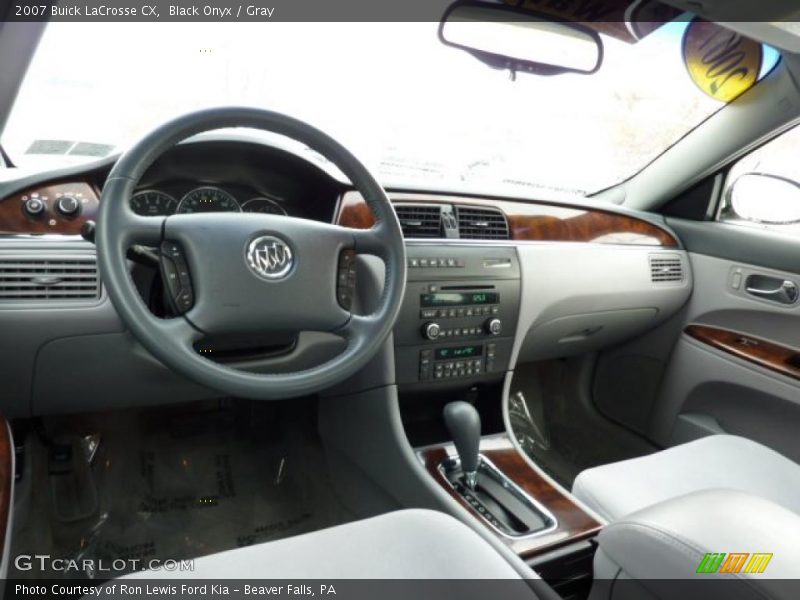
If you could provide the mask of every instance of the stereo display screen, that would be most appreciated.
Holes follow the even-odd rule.
[[[440,292],[440,293],[421,294],[421,307],[428,307],[455,306],[476,305],[497,304],[499,301],[499,294],[495,292]]]

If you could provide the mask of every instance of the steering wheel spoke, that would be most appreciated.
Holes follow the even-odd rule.
[[[386,239],[386,226],[382,223],[369,229],[363,230],[351,230],[354,238],[354,248],[356,253],[361,254],[375,255],[383,258],[386,252],[385,237]]]
[[[131,212],[127,218],[126,225],[126,236],[128,241],[131,245],[135,244],[145,246],[150,246],[157,247],[161,242],[163,231],[164,218],[154,217],[143,217],[135,215]]]
[[[201,339],[203,334],[190,324],[185,317],[176,317],[169,319],[164,319],[160,320],[159,325],[163,334],[169,338],[172,342],[184,349],[188,349],[194,352],[194,343]]]
[[[363,340],[365,336],[369,336],[376,323],[376,319],[374,315],[364,315],[352,314],[348,322],[335,332],[343,337],[351,343],[358,343]]]

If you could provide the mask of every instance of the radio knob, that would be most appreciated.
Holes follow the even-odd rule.
[[[423,336],[429,340],[434,340],[438,339],[441,333],[441,328],[439,324],[434,322],[430,322],[423,326]]]
[[[56,206],[58,211],[65,216],[73,216],[77,214],[80,208],[80,202],[75,196],[64,196],[59,198]]]
[[[34,217],[41,215],[45,210],[45,205],[43,201],[37,197],[31,197],[25,201],[24,205],[24,209],[27,214]]]
[[[495,336],[499,335],[502,331],[502,323],[500,319],[496,318],[491,319],[487,320],[484,326],[487,334]]]

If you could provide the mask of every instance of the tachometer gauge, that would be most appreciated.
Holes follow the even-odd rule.
[[[279,203],[272,199],[264,197],[257,197],[249,200],[242,204],[241,208],[243,212],[260,213],[283,215],[286,216],[287,212]]]
[[[170,195],[157,190],[144,190],[134,194],[131,198],[130,204],[132,209],[137,215],[146,216],[164,216],[174,214],[178,203],[176,199]]]
[[[214,187],[199,187],[189,192],[181,199],[176,212],[180,214],[207,212],[239,212],[241,208],[233,196],[221,189]]]

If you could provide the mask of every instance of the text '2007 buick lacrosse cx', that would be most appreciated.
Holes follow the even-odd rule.
[[[579,0],[252,3],[20,2],[3,2],[0,26],[0,532],[5,597],[339,598],[592,599],[798,598],[800,593],[800,29],[795,1]]]

